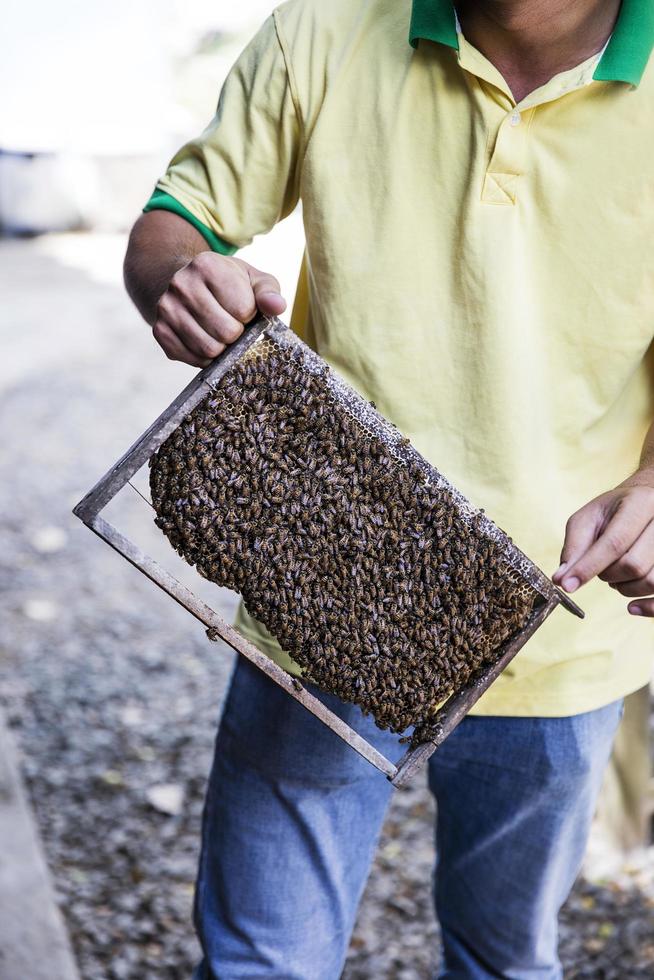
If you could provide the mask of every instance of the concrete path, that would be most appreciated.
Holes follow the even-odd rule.
[[[15,745],[0,713],[0,980],[79,980],[66,930],[54,896],[39,837],[18,771]]]

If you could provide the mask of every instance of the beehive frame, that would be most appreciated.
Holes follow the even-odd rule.
[[[397,764],[390,761],[328,708],[305,687],[244,637],[215,611],[101,516],[101,512],[206,395],[211,386],[221,379],[252,346],[264,336],[287,346],[301,343],[281,320],[261,316],[248,325],[240,338],[197,375],[136,442],[75,507],[73,512],[82,522],[200,621],[212,639],[221,639],[230,647],[254,664],[390,780],[394,786],[401,786],[417,771],[448,736],[531,636],[559,604],[581,618],[584,613],[569,597],[556,588],[543,572],[530,562],[530,582],[543,598],[534,607],[525,625],[500,648],[497,658],[492,664],[472,677],[462,689],[447,699],[436,715],[435,734],[432,739],[407,751]]]

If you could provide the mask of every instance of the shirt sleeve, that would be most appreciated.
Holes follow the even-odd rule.
[[[165,209],[181,215],[198,229],[214,251],[231,254],[250,242],[255,235],[266,232],[292,211],[298,200],[298,168],[301,126],[294,83],[288,72],[274,14],[265,23],[236,61],[223,86],[214,118],[202,134],[182,147],[174,156],[144,210]]]

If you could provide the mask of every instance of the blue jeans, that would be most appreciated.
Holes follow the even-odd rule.
[[[246,661],[239,658],[222,717],[205,806],[202,845],[194,917],[204,956],[194,980],[339,980],[352,928],[392,789],[387,780],[304,709]],[[429,784],[437,802],[435,904],[442,931],[443,957],[440,976],[449,980],[496,978],[553,980],[562,976],[557,954],[557,916],[580,868],[601,779],[623,707],[619,700],[592,712],[561,718],[467,717],[429,761]],[[355,707],[320,692],[322,701],[390,758],[397,761],[404,749],[394,735],[381,731]]]

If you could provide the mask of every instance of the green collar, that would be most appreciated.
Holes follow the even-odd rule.
[[[597,80],[626,82],[635,86],[639,84],[654,45],[654,0],[622,0],[617,22],[610,40],[592,77]],[[416,48],[420,39],[434,41],[458,50],[458,41],[454,6],[450,0],[413,0],[410,27],[409,42]]]

